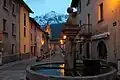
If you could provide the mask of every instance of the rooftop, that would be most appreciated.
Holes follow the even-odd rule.
[[[23,0],[18,0],[20,1],[20,5],[21,3],[30,13],[34,13],[30,8]]]
[[[36,22],[34,18],[30,17],[30,20],[36,24],[37,25],[37,29],[38,28],[43,32],[48,35],[48,33],[47,33],[43,30],[42,30],[40,25]]]

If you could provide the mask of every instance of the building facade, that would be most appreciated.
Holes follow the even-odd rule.
[[[45,53],[49,52],[48,45],[48,38],[47,40],[48,35],[45,31],[41,29],[41,26],[34,20],[35,19],[30,17],[30,23],[31,27],[30,31],[31,39],[30,43],[31,45],[30,44],[32,55],[36,56],[40,56],[44,54]]]
[[[111,65],[117,68],[117,63],[120,57],[120,49],[119,44],[120,46],[120,40],[119,36],[120,32],[120,1],[118,0],[95,0],[97,1],[91,0],[72,0],[71,7],[67,10],[69,14],[69,17],[67,21],[65,26],[67,30],[66,31],[67,38],[65,43],[66,45],[66,52],[65,59],[67,66],[67,68],[72,68],[75,66],[72,64],[74,64],[75,56],[79,57],[77,58],[80,59],[85,59],[83,58],[92,59],[101,59],[107,61]],[[79,30],[77,34],[74,32],[76,31],[77,33],[77,27],[79,27]],[[73,8],[75,9],[76,7],[77,11],[75,13],[73,9]],[[76,51],[76,55],[74,55],[74,51]],[[71,41],[76,41],[75,44]],[[70,34],[71,35],[73,39],[70,38]],[[76,30],[73,32],[73,31],[76,27]],[[73,63],[71,63],[72,61]],[[73,36],[74,35],[76,36]],[[75,49],[77,50],[74,50]]]
[[[44,31],[48,33],[49,35],[50,40],[52,37],[52,33],[51,26],[49,24],[45,27]]]
[[[19,0],[0,0],[0,35],[1,37],[0,50],[4,51],[3,52],[2,56],[3,58],[3,63],[6,63],[17,60],[18,59],[19,49],[19,21],[20,9],[19,2],[20,4]]]
[[[30,28],[29,14],[34,12],[32,12],[32,11],[23,0],[21,0],[20,9],[20,57],[24,59],[25,58],[29,57],[30,55],[30,30],[31,26]]]
[[[36,54],[36,29],[37,25],[34,20],[34,19],[30,17],[30,48],[31,52],[30,50],[32,56],[35,56]]]
[[[76,24],[79,24],[80,29],[79,33],[77,37],[82,38],[82,43],[77,43],[77,44],[79,48],[79,55],[82,55],[82,59],[84,56],[84,58],[101,59],[107,60],[107,61],[111,63],[111,62],[116,64],[120,57],[120,40],[119,36],[120,32],[120,1],[118,0],[95,0],[97,1],[91,0],[74,0],[76,1],[72,1],[71,7],[74,7],[78,9],[77,11],[77,15],[79,15],[79,19],[78,17],[76,18],[77,22]],[[86,35],[87,37],[87,38],[85,37]]]

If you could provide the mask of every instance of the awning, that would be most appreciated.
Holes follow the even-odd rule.
[[[110,32],[104,32],[104,33],[92,36],[92,40],[97,39],[105,38],[109,36],[110,34]]]

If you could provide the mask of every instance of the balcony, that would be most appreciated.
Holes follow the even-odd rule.
[[[92,24],[84,24],[80,26],[79,36],[92,36]]]

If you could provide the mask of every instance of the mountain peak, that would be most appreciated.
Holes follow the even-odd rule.
[[[51,11],[49,12],[44,15],[36,16],[35,19],[41,26],[44,26],[48,24],[54,24],[65,23],[68,18],[68,15],[66,14],[60,14],[54,11]]]

